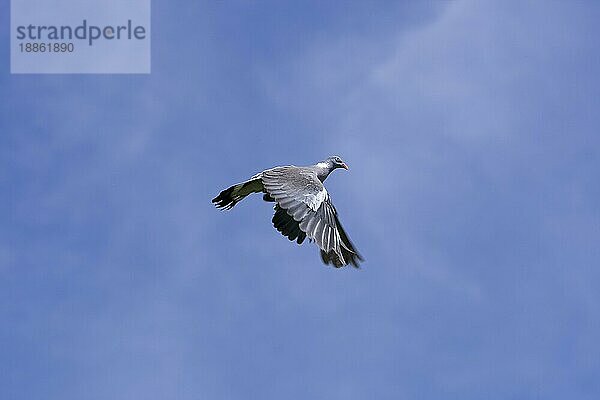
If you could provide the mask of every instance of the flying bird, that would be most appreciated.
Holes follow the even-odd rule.
[[[230,209],[251,193],[263,193],[263,200],[276,203],[274,207],[275,212],[272,221],[275,228],[290,240],[302,244],[307,237],[319,246],[322,260],[326,265],[331,264],[337,268],[350,264],[357,268],[363,259],[349,239],[338,218],[337,212],[323,183],[332,171],[338,168],[349,169],[346,164],[339,156],[333,156],[313,165],[304,167],[289,166],[272,167],[253,176],[248,180],[234,185],[224,190],[211,201],[220,209]]]

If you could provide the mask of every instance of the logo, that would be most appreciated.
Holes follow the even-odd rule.
[[[96,0],[83,2],[79,0],[11,0],[11,73],[150,73],[150,0]]]

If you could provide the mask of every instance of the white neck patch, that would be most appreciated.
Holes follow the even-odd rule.
[[[320,162],[316,164],[318,166],[316,167],[325,168],[323,169],[328,168],[328,164],[324,162]]]

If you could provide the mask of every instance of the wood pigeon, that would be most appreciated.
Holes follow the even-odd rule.
[[[350,264],[357,268],[363,259],[351,242],[339,221],[337,212],[323,183],[332,171],[338,168],[349,168],[339,156],[333,156],[314,165],[304,167],[290,166],[283,166],[271,168],[252,176],[249,180],[234,185],[224,190],[212,200],[216,207],[222,209],[230,209],[249,194],[262,192],[264,201],[276,203],[274,207],[275,212],[272,220],[274,227],[291,241],[296,240],[299,245],[307,238],[319,246],[322,260],[326,264],[331,264],[337,268]]]

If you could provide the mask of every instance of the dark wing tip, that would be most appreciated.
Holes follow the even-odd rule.
[[[224,210],[228,210],[232,208],[238,202],[232,197],[233,187],[223,190],[216,198],[212,199],[212,203],[214,203],[217,208]]]
[[[321,258],[324,264],[327,265],[331,264],[332,265],[336,268],[340,268],[346,265],[346,264],[342,262],[336,253],[332,250],[331,249],[328,253],[322,250],[320,250],[320,252]]]
[[[355,268],[360,269],[359,261],[365,261],[358,254],[346,253],[344,255],[345,259],[343,261],[333,249],[328,252],[321,250],[320,252],[321,258],[324,264],[327,265],[331,264],[336,268],[340,268],[347,265],[351,265]]]
[[[278,203],[275,207],[275,212],[272,219],[272,223],[276,229],[291,241],[295,241],[301,245],[306,238],[306,233],[300,229],[299,222],[295,220],[292,216],[288,214],[286,210],[281,208]]]
[[[358,261],[364,262],[364,260],[359,254],[355,254],[350,257],[350,264],[352,264],[352,266],[358,269],[360,269],[360,266]]]

